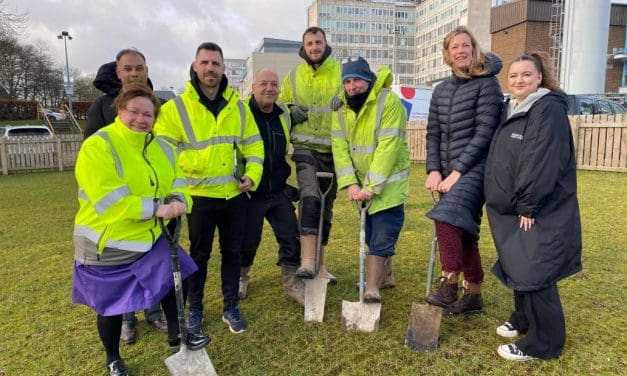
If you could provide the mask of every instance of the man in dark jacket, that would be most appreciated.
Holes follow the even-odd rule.
[[[148,73],[144,55],[136,49],[130,48],[119,52],[116,57],[116,61],[107,63],[101,66],[93,83],[95,87],[104,92],[105,94],[92,103],[87,113],[87,122],[83,134],[85,139],[102,128],[112,123],[117,115],[116,111],[113,106],[113,102],[122,88],[130,83],[135,82],[149,84]],[[137,341],[136,325],[137,320],[133,311],[124,315],[121,336],[121,341],[127,344],[131,344]],[[161,313],[160,307],[158,304],[144,311],[146,320],[152,328],[160,332],[167,332],[167,324]]]
[[[248,101],[248,105],[258,127],[264,143],[265,154],[262,178],[256,191],[251,193],[246,220],[246,229],[241,254],[241,267],[239,291],[240,298],[244,298],[248,292],[249,272],[261,240],[264,216],[272,227],[279,246],[277,265],[281,266],[285,291],[286,295],[304,305],[304,282],[294,276],[300,264],[300,248],[297,221],[292,198],[298,195],[297,189],[285,184],[291,173],[291,169],[286,159],[289,143],[291,120],[286,106],[282,103],[276,103],[279,93],[279,80],[277,74],[269,69],[262,69],[257,73],[252,88],[253,94]]]
[[[129,83],[133,82],[137,82],[150,85],[147,68],[144,55],[139,51],[132,48],[121,50],[117,55],[116,61],[107,63],[100,67],[93,83],[96,88],[104,92],[105,94],[92,103],[87,113],[87,121],[83,134],[85,139],[101,128],[113,122],[117,114],[112,105],[120,90]]]

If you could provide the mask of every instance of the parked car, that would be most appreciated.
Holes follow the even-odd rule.
[[[620,103],[610,100],[598,97],[587,95],[568,95],[569,115],[584,115],[607,114],[622,114],[627,112],[627,111]]]
[[[48,127],[41,125],[18,125],[14,126],[10,125],[0,126],[0,138],[4,138],[26,136],[35,136],[52,137],[52,131]]]
[[[51,108],[47,108],[49,109],[44,109],[44,114],[49,118],[47,119],[57,121],[61,120],[64,120],[68,117],[65,113],[60,110]]]

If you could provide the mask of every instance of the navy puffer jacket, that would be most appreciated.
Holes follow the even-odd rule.
[[[493,133],[499,122],[503,107],[503,96],[496,76],[502,68],[501,60],[495,54],[486,54],[488,70],[486,75],[469,79],[460,78],[453,75],[438,85],[434,90],[430,104],[427,131],[427,159],[426,164],[427,172],[440,171],[444,180],[454,169],[462,174],[457,182],[448,193],[444,194],[435,208],[427,213],[428,217],[434,220],[447,223],[463,229],[467,232],[478,237],[482,208],[484,202],[483,183],[485,160]]]

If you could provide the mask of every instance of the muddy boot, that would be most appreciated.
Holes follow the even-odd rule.
[[[381,279],[382,274],[385,267],[384,264],[387,258],[373,255],[367,255],[367,263],[366,286],[364,294],[364,302],[369,303],[377,303],[381,302],[381,297],[379,293],[379,283]]]
[[[448,278],[444,276],[440,278],[440,285],[437,291],[430,293],[425,299],[427,303],[444,308],[446,308],[457,300],[458,283],[452,283],[448,281],[457,280],[457,275],[454,275],[454,278]]]
[[[296,277],[296,266],[288,265],[281,265],[282,273],[282,283],[285,290],[286,296],[291,299],[304,306],[304,298],[305,290],[304,281],[301,279]]]
[[[243,267],[240,269],[239,290],[238,295],[240,299],[242,299],[246,298],[250,277],[249,273],[251,266],[247,266],[249,267]]]
[[[296,272],[296,277],[310,279],[314,278],[315,266],[315,259],[317,236],[315,235],[300,235],[301,255],[301,265]]]
[[[326,268],[324,264],[325,246],[323,246],[321,250],[321,264],[319,272],[320,277],[328,279],[328,283],[332,285],[334,285],[338,283],[338,278],[329,272]]]
[[[386,289],[395,287],[395,280],[393,276],[392,265],[392,256],[386,258],[386,260],[384,264],[384,268],[379,285],[379,289]],[[359,282],[356,282],[356,289],[359,289]]]
[[[463,313],[477,313],[482,311],[484,306],[481,294],[481,288],[479,283],[469,283],[465,280],[463,289],[464,293],[460,300],[456,301],[444,310],[444,314],[449,315],[453,315]]]

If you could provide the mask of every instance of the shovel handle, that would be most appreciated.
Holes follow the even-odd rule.
[[[322,250],[323,225],[324,219],[325,203],[326,197],[332,188],[335,174],[331,172],[316,172],[317,186],[318,191],[320,195],[320,210],[318,228],[318,232],[317,236],[316,243],[315,266],[314,275],[317,276],[321,266],[322,262],[321,258]],[[328,186],[324,191],[322,190],[319,181],[322,179],[326,179],[330,180]]]
[[[359,259],[359,298],[361,303],[363,303],[365,275],[365,263],[366,253],[365,249],[366,243],[365,237],[366,237],[365,231],[366,227],[367,212],[370,206],[371,202],[369,201],[367,202],[359,202],[358,204],[360,212],[360,233],[359,237],[360,242]]]
[[[433,275],[435,264],[437,245],[437,236],[435,226],[435,222],[432,231],[432,238],[431,242],[430,249],[427,279],[426,284],[426,296],[430,294],[433,281]],[[431,194],[432,201],[434,206],[438,203],[434,190]]]

